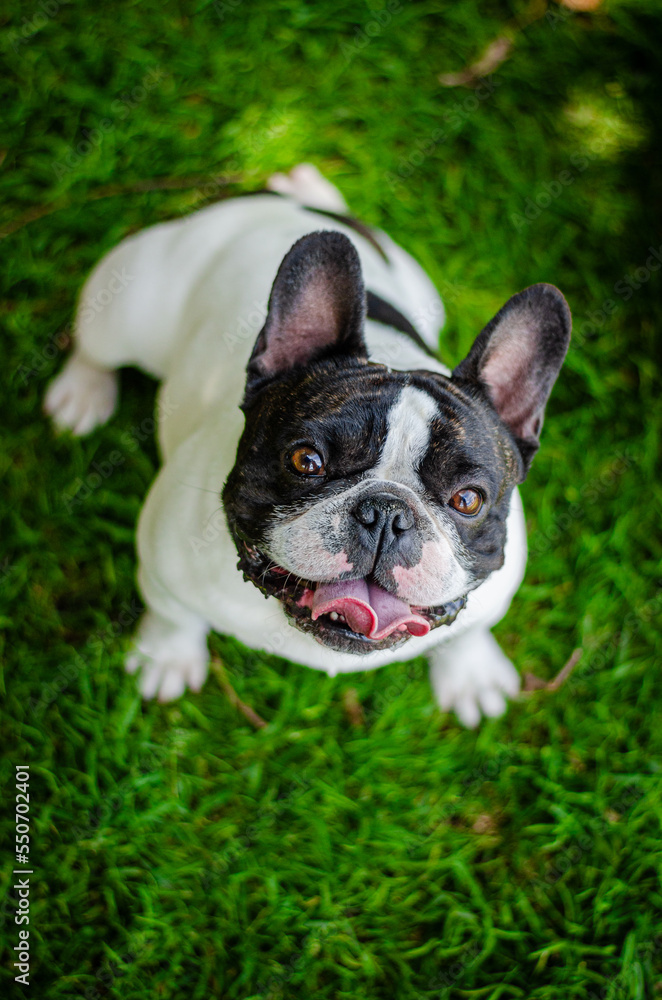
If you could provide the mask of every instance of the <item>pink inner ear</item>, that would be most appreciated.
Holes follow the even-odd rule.
[[[488,385],[493,403],[502,420],[521,438],[535,437],[539,431],[540,417],[540,402],[534,368],[533,338],[525,325],[520,323],[511,325],[506,336],[504,331],[498,341],[492,348],[481,372],[481,379]]]
[[[294,365],[305,364],[316,354],[335,343],[340,332],[334,297],[331,293],[327,279],[321,272],[317,272],[306,282],[306,286],[298,295],[285,320],[277,313],[271,318],[273,329],[262,361],[265,370],[276,372]]]

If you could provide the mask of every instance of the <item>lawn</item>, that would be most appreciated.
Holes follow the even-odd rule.
[[[2,472],[0,584],[3,639],[2,834],[9,849],[0,872],[3,997],[69,998],[449,1000],[649,1000],[662,992],[662,772],[660,393],[662,302],[662,10],[656,0],[607,0],[591,14],[541,2],[227,0],[98,4],[88,0],[3,3],[2,316]],[[111,423],[84,440],[55,436],[40,410],[46,383],[63,363],[77,291],[93,264],[124,235],[235,192],[258,189],[270,172],[311,160],[339,185],[358,216],[385,229],[424,263],[444,296],[448,317],[440,348],[450,365],[464,357],[475,334],[513,292],[540,280],[560,286],[574,313],[573,344],[550,403],[539,454],[523,490],[531,549],[526,580],[496,635],[520,671],[550,681],[578,649],[582,655],[564,684],[526,693],[499,719],[468,732],[434,706],[423,661],[333,679],[214,635],[212,649],[223,669],[197,694],[167,706],[142,702],[121,664],[141,604],[135,583],[134,525],[158,462],[153,437],[154,382],[134,372],[123,373],[121,409]],[[14,852],[15,765],[30,765],[29,987],[14,981],[19,932]],[[438,75],[461,71],[505,30],[514,39],[509,58],[476,87],[442,85]],[[257,728],[237,706],[232,691],[269,724]]]

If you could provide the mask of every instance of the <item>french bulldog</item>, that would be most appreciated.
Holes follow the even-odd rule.
[[[208,671],[207,635],[212,628],[248,645],[336,675],[428,655],[436,700],[468,726],[500,713],[519,689],[519,676],[489,631],[506,611],[523,577],[526,558],[525,524],[518,489],[537,449],[546,403],[567,351],[572,323],[566,300],[554,286],[539,283],[513,296],[479,334],[466,358],[451,372],[435,355],[444,307],[430,279],[412,257],[383,233],[353,219],[339,191],[310,165],[302,164],[288,175],[274,174],[265,193],[225,200],[127,238],[101,261],[84,286],[78,308],[73,355],[47,392],[45,407],[57,426],[82,436],[109,418],[117,403],[117,367],[134,364],[162,381],[157,401],[158,437],[163,465],[148,495],[138,523],[139,583],[146,605],[126,667],[140,674],[141,694],[166,701],[202,687]]]

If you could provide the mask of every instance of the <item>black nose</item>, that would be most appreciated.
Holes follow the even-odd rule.
[[[387,548],[399,541],[404,534],[414,527],[415,522],[411,509],[404,501],[392,494],[385,492],[371,494],[359,502],[351,513],[359,524],[362,542],[372,549],[376,549],[379,544]]]

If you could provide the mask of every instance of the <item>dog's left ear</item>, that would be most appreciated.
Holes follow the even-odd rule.
[[[358,253],[350,240],[339,232],[315,232],[297,241],[282,261],[271,291],[266,322],[257,339],[248,367],[247,395],[266,381],[325,356],[343,354],[366,360],[367,354],[363,338],[366,304],[366,298]]]
[[[453,373],[453,380],[483,388],[500,417],[515,437],[523,460],[525,474],[538,447],[545,406],[566,354],[570,340],[571,314],[566,300],[555,286],[540,283],[530,287],[512,297],[478,336],[467,358],[458,365]]]

